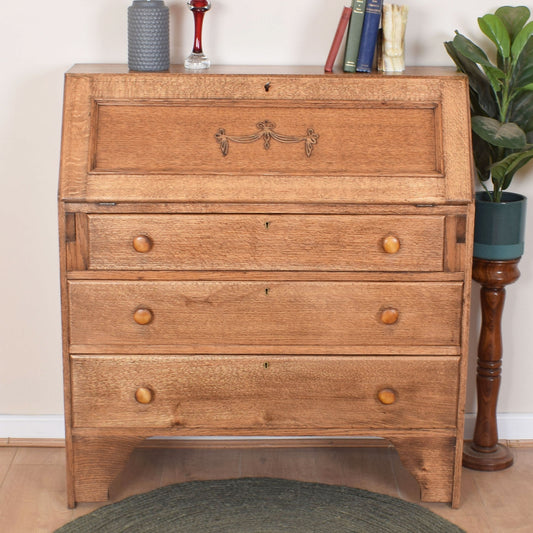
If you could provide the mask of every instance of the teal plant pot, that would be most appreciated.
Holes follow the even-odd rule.
[[[522,195],[509,192],[502,192],[502,203],[491,202],[487,192],[476,192],[476,207],[474,241],[474,257],[489,260],[509,260],[521,257],[524,250],[524,239],[527,199]]]

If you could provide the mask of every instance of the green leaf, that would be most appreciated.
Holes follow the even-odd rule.
[[[473,151],[474,159],[478,177],[481,181],[485,181],[489,179],[491,174],[490,170],[492,159],[492,146],[473,132],[472,139]]]
[[[524,6],[513,7],[505,6],[496,10],[495,14],[504,23],[512,42],[516,36],[527,22],[530,16],[530,10]]]
[[[505,190],[510,186],[515,174],[533,158],[533,154],[526,157],[528,158],[523,158],[513,169],[513,170],[508,172],[505,177],[502,184],[502,190]]]
[[[497,120],[489,117],[477,116],[472,116],[472,128],[474,132],[486,141],[496,146],[514,149],[522,149],[526,144],[526,136],[523,130],[515,123],[501,123]]]
[[[466,74],[469,79],[471,104],[476,114],[485,114],[492,117],[496,117],[498,113],[498,106],[493,92],[492,92],[490,83],[486,76],[475,63],[458,52],[452,42],[445,42],[444,45],[448,53],[460,71]]]
[[[484,66],[482,67],[495,93],[499,93],[502,89],[502,82],[499,80],[504,80],[506,76],[500,69],[495,67]]]
[[[475,63],[489,67],[494,67],[483,50],[474,43],[461,34],[457,32],[452,44],[458,52]]]
[[[512,153],[497,163],[493,164],[491,168],[493,179],[500,183],[503,190],[508,188],[516,172],[526,164],[533,158],[533,147],[525,151]]]
[[[510,51],[511,43],[508,31],[502,20],[498,16],[490,14],[485,15],[485,16],[478,18],[478,24],[483,33],[497,46],[499,54],[505,59],[510,58]]]
[[[519,91],[533,91],[533,83],[531,83],[527,85],[520,88]]]
[[[514,40],[511,47],[511,54],[514,61],[516,62],[529,39],[533,34],[533,21],[530,22],[522,28]]]
[[[514,65],[511,82],[511,85],[514,91],[520,90],[524,86],[533,83],[533,36],[527,42]]]
[[[527,91],[528,92],[523,92],[514,98],[509,109],[508,117],[508,121],[518,124],[523,131],[527,133],[533,131],[533,92]]]

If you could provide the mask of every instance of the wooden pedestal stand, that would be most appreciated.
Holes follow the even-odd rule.
[[[473,278],[482,285],[480,293],[481,297],[482,323],[478,349],[477,390],[478,410],[473,441],[465,442],[463,457],[463,466],[476,470],[491,471],[501,470],[510,467],[513,462],[512,453],[503,445],[498,443],[498,434],[496,416],[496,408],[501,379],[502,351],[501,322],[505,296],[505,286],[517,280],[520,275],[517,265],[521,258],[504,261],[488,260],[473,258]]]

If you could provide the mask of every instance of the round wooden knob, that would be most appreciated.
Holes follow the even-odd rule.
[[[135,393],[135,398],[139,403],[143,404],[147,404],[151,402],[153,398],[153,393],[149,388],[143,387],[139,387]]]
[[[383,239],[382,245],[385,252],[390,254],[394,254],[398,252],[400,248],[400,240],[396,237],[392,235],[389,235]]]
[[[133,247],[137,252],[142,253],[146,253],[152,249],[153,243],[149,236],[143,235],[138,235],[133,240]]]
[[[384,309],[381,313],[381,319],[382,323],[389,325],[396,323],[399,317],[399,312],[397,309],[393,308],[386,308],[388,309]]]
[[[385,388],[387,389],[383,389],[378,392],[378,398],[381,403],[385,405],[390,405],[396,402],[396,393],[393,389]]]
[[[144,308],[138,308],[134,313],[133,317],[136,323],[141,325],[145,325],[150,323],[153,319],[153,313],[150,309]]]

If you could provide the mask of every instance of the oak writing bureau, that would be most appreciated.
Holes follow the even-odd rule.
[[[106,499],[110,482],[122,470],[133,448],[149,436],[371,436],[389,439],[420,485],[422,500],[459,503],[473,217],[468,90],[467,78],[450,69],[412,68],[399,75],[323,74],[319,67],[215,67],[199,74],[174,67],[167,73],[129,73],[124,65],[78,65],[66,74],[59,198],[66,424],[69,504]]]

